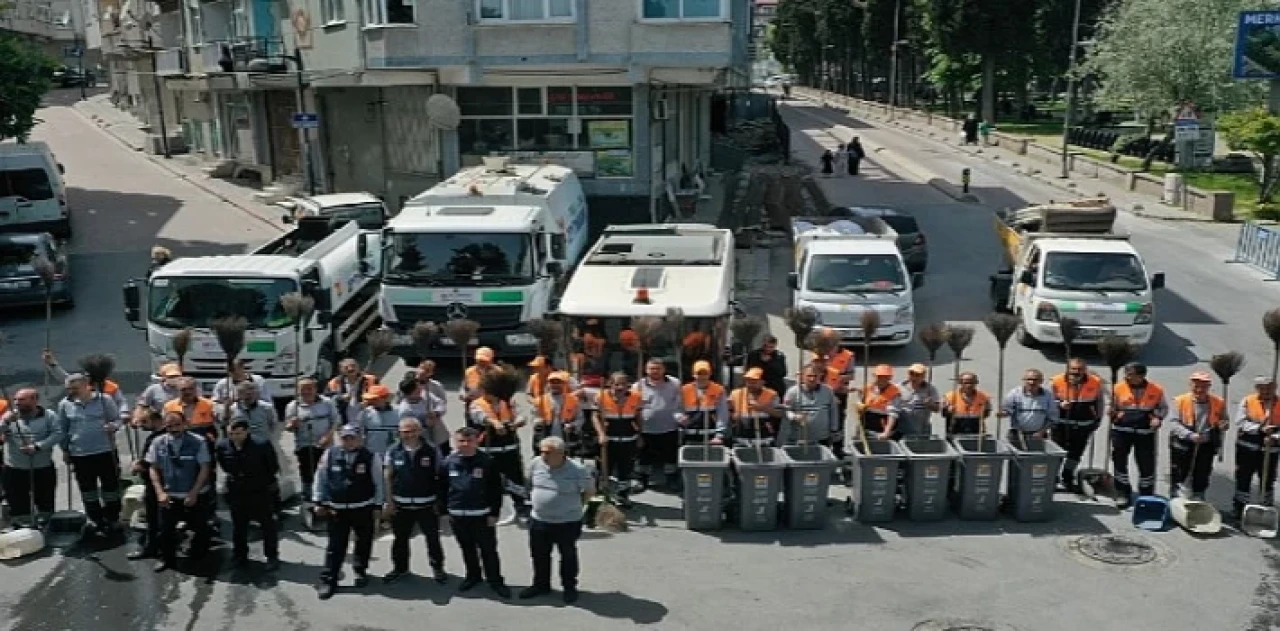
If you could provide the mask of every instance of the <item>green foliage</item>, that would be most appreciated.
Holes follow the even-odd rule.
[[[1121,155],[1131,155],[1131,152],[1135,150],[1137,144],[1147,139],[1146,134],[1134,133],[1122,135],[1115,140],[1110,150],[1112,154]]]
[[[1218,121],[1218,130],[1232,149],[1251,152],[1262,162],[1263,168],[1258,200],[1261,203],[1269,203],[1272,199],[1277,180],[1276,176],[1277,156],[1280,156],[1280,116],[1271,113],[1264,107],[1256,107],[1248,109],[1232,112],[1221,117]]]
[[[15,38],[0,34],[0,140],[14,138],[25,142],[36,123],[35,112],[40,106],[41,100],[51,87],[51,76],[56,64],[41,52]]]

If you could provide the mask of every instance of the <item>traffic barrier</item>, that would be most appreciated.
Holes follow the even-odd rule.
[[[1273,280],[1280,279],[1280,231],[1273,226],[1262,225],[1254,221],[1248,221],[1242,225],[1238,236],[1235,254],[1232,262],[1246,264],[1271,275]]]

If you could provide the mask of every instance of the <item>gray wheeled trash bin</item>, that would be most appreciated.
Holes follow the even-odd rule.
[[[931,438],[908,438],[899,442],[907,461],[906,491],[908,498],[908,514],[912,521],[936,521],[944,518],[948,510],[947,493],[950,483],[952,466],[958,454],[945,439]]]
[[[854,440],[852,446],[852,487],[847,509],[859,522],[866,523],[888,522],[893,519],[896,509],[898,472],[905,456],[898,444],[892,441],[870,440],[865,446],[861,440]]]
[[[1027,439],[1025,446],[1019,442],[1008,443],[1012,450],[1008,491],[1015,519],[1024,522],[1046,521],[1054,516],[1054,496],[1061,466],[1066,452],[1050,439]]]
[[[1000,494],[1006,463],[1012,455],[1008,444],[989,437],[966,436],[954,438],[951,443],[960,456],[957,468],[956,484],[952,491],[952,497],[961,519],[972,520],[993,520],[997,518],[1000,510]]]
[[[788,463],[784,487],[787,527],[794,529],[824,529],[827,523],[826,514],[830,480],[840,463],[828,447],[818,445],[795,445],[782,448]]]
[[[696,530],[714,530],[722,526],[726,482],[730,465],[730,454],[727,448],[713,445],[709,449],[702,446],[684,446],[679,453],[679,463],[683,485],[683,507],[687,529]]]
[[[739,529],[746,531],[776,530],[778,523],[778,498],[783,489],[783,479],[786,471],[787,463],[782,451],[775,448],[762,448],[759,453],[753,446],[732,449],[732,460],[737,482],[737,518]]]

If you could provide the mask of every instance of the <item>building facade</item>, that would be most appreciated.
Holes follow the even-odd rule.
[[[96,21],[93,17],[95,0],[10,0],[0,3],[0,32],[17,37],[36,46],[57,64],[75,67],[83,63],[87,70],[94,70],[100,61]]]

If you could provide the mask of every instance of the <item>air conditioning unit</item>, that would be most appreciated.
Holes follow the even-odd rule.
[[[652,120],[663,121],[668,120],[669,116],[667,99],[663,98],[654,100],[652,110]]]

